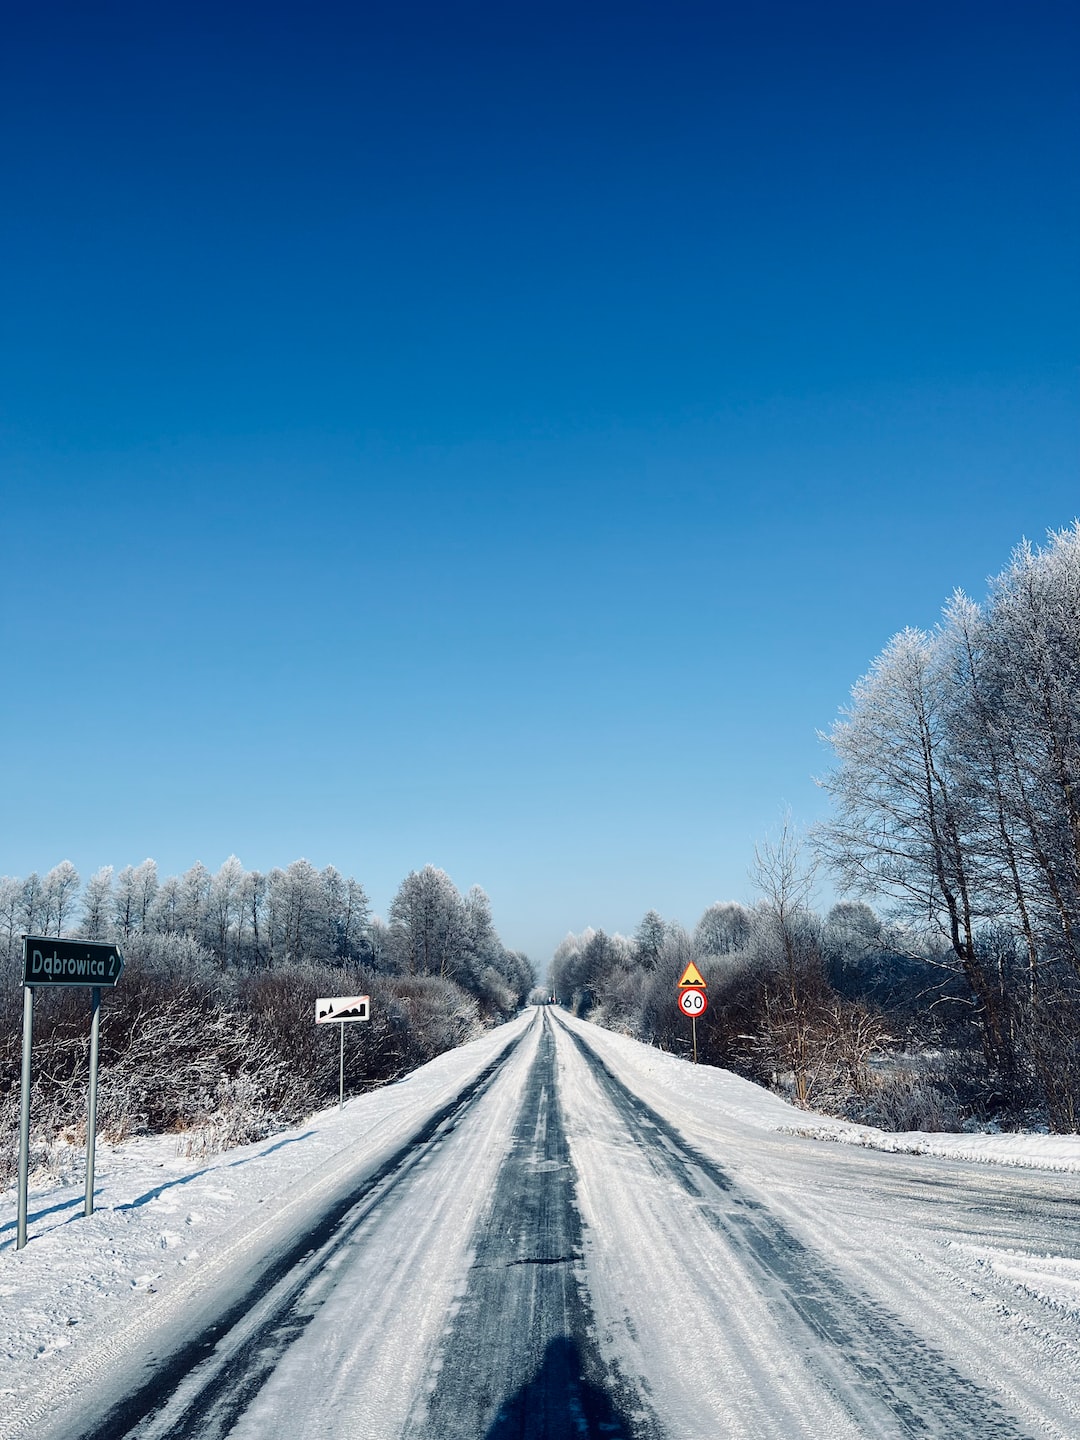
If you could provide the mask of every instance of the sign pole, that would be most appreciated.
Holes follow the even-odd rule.
[[[692,1064],[698,1064],[698,1051],[696,1029],[697,1018],[705,1013],[708,1006],[706,990],[706,981],[695,963],[690,960],[679,981],[678,1006],[682,1013],[692,1020]]]
[[[84,1215],[93,1214],[93,1203],[101,988],[116,986],[124,966],[122,953],[116,945],[56,937],[22,935],[24,1007],[17,1230],[16,1249],[23,1249],[27,1239],[27,1215],[34,990],[38,987],[89,987],[92,991],[90,1071],[88,1098],[87,1167]]]
[[[97,1089],[101,991],[96,985],[92,990],[91,1010],[92,1014],[90,1044],[86,1164],[86,1185],[84,1209],[84,1216],[93,1215],[94,1177],[97,1116]]]
[[[32,1033],[33,1023],[34,986],[25,986],[24,991],[23,1043],[21,1086],[21,1104],[17,1230],[16,1249],[23,1249],[27,1242],[27,1213],[30,1119]]]
[[[344,1027],[347,1022],[370,1020],[370,996],[340,996],[336,997],[320,997],[315,1000],[315,1025],[334,1023],[339,1025],[339,1113],[344,1108]]]

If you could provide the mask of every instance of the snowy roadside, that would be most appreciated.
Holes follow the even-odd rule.
[[[96,1213],[83,1218],[81,1182],[31,1190],[29,1245],[15,1252],[15,1191],[0,1194],[0,1440],[35,1433],[44,1417],[64,1414],[75,1389],[107,1383],[119,1394],[140,1345],[152,1334],[160,1345],[230,1293],[240,1293],[252,1275],[313,1216],[385,1161],[536,1018],[533,1011],[440,1058],[395,1084],[350,1101],[341,1115],[334,1106],[301,1126],[262,1142],[206,1159],[182,1157],[175,1135],[99,1147]],[[561,1013],[558,1020],[579,1031],[627,1085],[706,1152],[724,1158],[735,1148],[755,1166],[761,1142],[774,1135],[801,1152],[800,1135],[859,1147],[1058,1172],[1080,1170],[1080,1138],[1033,1135],[894,1135],[809,1114],[727,1072],[697,1066]],[[1054,1307],[1074,1309],[1079,1261],[1003,1250],[975,1233],[949,1241],[949,1265],[967,1267],[982,1286],[988,1267],[1028,1289],[1048,1294]],[[887,1197],[866,1202],[875,1227],[893,1202]],[[831,1228],[818,1247],[843,1259],[842,1244]],[[911,1223],[912,1247],[927,1250],[920,1223]],[[796,1195],[774,1196],[792,1208],[802,1203]],[[810,1229],[819,1222],[808,1213],[801,1222]]]
[[[271,1139],[206,1158],[187,1158],[178,1153],[178,1136],[147,1137],[97,1149],[95,1215],[83,1217],[83,1183],[30,1189],[27,1248],[15,1251],[17,1196],[13,1189],[0,1194],[0,1438],[24,1433],[61,1393],[121,1360],[133,1337],[168,1328],[234,1281],[237,1285],[281,1240],[368,1172],[374,1171],[488,1064],[533,1018],[532,1011],[437,1059],[394,1084],[350,1100],[340,1114],[336,1106]]]
[[[687,1134],[699,1133],[714,1138],[717,1122],[884,1151],[1060,1172],[1080,1172],[1080,1135],[1059,1136],[1036,1133],[1002,1133],[888,1132],[801,1110],[768,1091],[727,1071],[705,1066],[694,1067],[688,1061],[561,1012],[559,1017],[588,1038],[589,1043],[634,1091]]]
[[[560,1013],[555,1023],[581,1037],[618,1082],[606,1087],[572,1042],[562,1045],[562,1084],[571,1154],[578,1171],[590,1288],[602,1342],[625,1373],[648,1375],[652,1400],[675,1434],[792,1437],[907,1434],[906,1416],[920,1416],[926,1434],[968,1436],[1039,1434],[1067,1440],[1080,1434],[1080,1400],[1075,1383],[1080,1352],[1080,1233],[1077,1196],[1080,1147],[1076,1137],[882,1136],[913,1154],[881,1154],[841,1123],[801,1111],[728,1072],[690,1063]],[[644,1102],[661,1121],[660,1135],[640,1104],[618,1104],[620,1086]],[[937,1141],[947,1159],[927,1154],[925,1140]]]

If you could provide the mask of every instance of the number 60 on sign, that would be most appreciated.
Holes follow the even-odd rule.
[[[680,989],[678,1000],[679,1009],[688,1017],[695,1018],[704,1014],[708,1003],[706,994],[701,989],[695,988]]]

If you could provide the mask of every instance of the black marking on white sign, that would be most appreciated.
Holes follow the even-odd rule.
[[[319,1024],[352,1021],[365,1021],[370,1019],[370,1000],[368,996],[318,998],[315,1003],[315,1023]]]

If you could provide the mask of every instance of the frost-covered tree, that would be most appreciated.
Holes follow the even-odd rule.
[[[112,909],[111,920],[114,924],[121,938],[125,939],[132,934],[138,925],[139,904],[135,868],[129,865],[122,868],[116,875],[114,889],[110,880],[109,897]],[[84,926],[86,923],[85,912],[86,900],[84,896]],[[108,867],[111,877],[113,867]]]
[[[80,932],[87,940],[100,941],[108,939],[114,929],[115,919],[112,866],[103,866],[87,881],[82,895]],[[121,929],[122,936],[126,933]]]
[[[151,913],[158,888],[157,866],[151,858],[134,867],[127,865],[116,874],[113,895],[113,920],[120,935],[124,938],[148,928]]]
[[[39,934],[47,928],[47,910],[46,897],[41,877],[33,871],[22,881],[19,908],[19,926],[22,933],[31,934]]]
[[[570,1008],[576,984],[576,976],[578,961],[584,947],[597,932],[590,927],[580,934],[568,933],[557,947],[549,964],[548,985],[557,1002]]]
[[[367,950],[365,934],[370,908],[364,887],[351,876],[345,879],[334,866],[326,866],[321,875],[333,955],[340,959],[359,958]]]
[[[0,957],[13,964],[20,951],[20,918],[22,910],[23,888],[21,880],[15,877],[0,877]]]
[[[212,874],[201,861],[196,861],[180,878],[178,896],[179,913],[178,917],[180,930],[201,942],[205,942],[213,932],[210,923],[210,906],[212,886]]]
[[[602,930],[595,930],[590,927],[579,935],[568,935],[557,949],[549,970],[549,979],[558,1000],[578,1015],[587,1016],[617,991],[620,998],[619,1010],[624,1008],[627,991],[624,979],[627,971],[636,972],[631,983],[635,992],[640,994],[643,971],[636,961],[633,942],[618,934],[609,936]]]
[[[664,946],[666,930],[663,919],[656,910],[650,909],[640,922],[634,936],[634,954],[639,964],[646,970],[655,970]]]
[[[158,876],[156,863],[153,859],[148,858],[134,868],[133,883],[138,930],[147,930],[150,915],[158,889]]]
[[[791,1070],[795,1098],[801,1105],[809,1102],[822,1041],[822,1016],[827,989],[816,924],[808,902],[814,885],[813,862],[807,862],[801,842],[789,818],[776,837],[757,845],[751,875],[764,900],[754,917],[764,972],[762,1037],[774,1055],[774,1068],[778,1071]]]
[[[320,872],[325,912],[332,941],[332,949],[330,953],[340,957],[341,951],[339,918],[344,904],[345,880],[335,866],[329,864]]]
[[[367,925],[367,940],[370,947],[371,963],[375,970],[384,973],[394,971],[392,940],[388,924],[378,916],[372,916]]]
[[[529,956],[525,952],[502,949],[500,967],[510,986],[514,1002],[514,1008],[518,1009],[526,1003],[536,986],[536,970]]]
[[[1046,1093],[1061,1091],[1043,1041],[1050,1034],[1064,1035],[1063,1015],[1080,1018],[1080,525],[1050,536],[1043,550],[1021,544],[980,605],[957,593],[933,634],[909,630],[894,638],[853,693],[852,704],[830,736],[839,766],[824,782],[837,808],[825,832],[825,851],[851,890],[896,901],[911,921],[931,922],[946,939],[956,968],[969,989],[989,1060],[1009,1091],[1021,1091],[1034,1065]],[[1073,1063],[1059,1045],[1057,1072]]]
[[[338,953],[344,957],[364,957],[370,949],[367,932],[371,914],[369,898],[363,885],[352,876],[346,879],[343,900],[335,919],[338,937]]]
[[[997,909],[984,855],[977,838],[981,829],[977,803],[954,763],[953,696],[948,683],[953,659],[945,631],[932,635],[909,629],[896,636],[853,691],[853,701],[829,737],[840,764],[823,782],[835,804],[835,816],[822,830],[822,849],[850,892],[890,897],[909,914],[930,920],[947,940],[955,962],[978,1003],[988,1055],[998,1064],[1010,1069],[1013,1059],[1000,991],[981,959],[976,938],[980,923],[994,918]]]
[[[300,859],[291,863],[285,870],[275,869],[268,876],[267,912],[269,936],[273,956],[293,961],[329,958],[334,952],[327,906],[326,890],[319,872],[307,859]]]
[[[47,874],[43,883],[44,910],[46,933],[61,936],[69,928],[81,883],[78,873],[71,861],[63,860]]]
[[[834,982],[841,983],[845,978],[861,976],[871,956],[884,949],[883,923],[873,909],[864,902],[847,900],[833,905],[826,915],[821,927],[821,942]]]
[[[251,871],[244,874],[241,884],[239,932],[239,942],[241,954],[252,968],[258,968],[264,963],[264,946],[267,928],[265,909],[268,885],[266,876],[258,871]]]
[[[702,954],[719,955],[728,955],[744,948],[750,936],[752,923],[750,912],[737,902],[717,903],[708,907],[699,920],[695,930],[695,939]]]
[[[242,912],[244,871],[241,863],[235,855],[230,855],[223,863],[213,878],[210,888],[209,912],[212,928],[214,948],[220,968],[225,968],[230,959],[235,957],[231,950],[235,951]]]
[[[958,707],[958,751],[984,820],[986,846],[1001,895],[1006,896],[1029,946],[1037,934],[1080,969],[1080,526],[1053,536],[1042,552],[1022,544],[1008,567],[995,581],[981,614],[968,604],[963,615],[971,642]]]
[[[180,882],[177,877],[169,876],[159,884],[153,900],[148,917],[150,926],[155,932],[163,934],[174,934],[183,932],[183,908],[181,899]]]
[[[459,893],[447,873],[429,864],[419,871],[412,871],[402,882],[389,907],[388,916],[392,949],[402,973],[445,976],[456,968],[461,958],[466,932],[465,908]]]

